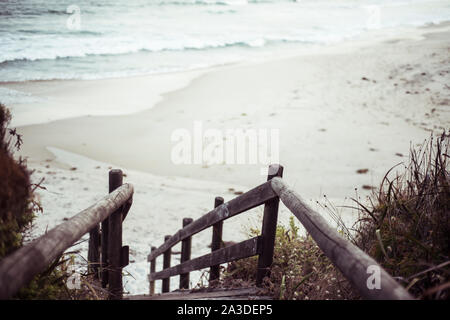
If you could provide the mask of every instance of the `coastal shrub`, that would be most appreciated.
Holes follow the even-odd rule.
[[[0,104],[0,214],[0,259],[1,259],[21,247],[24,241],[24,236],[30,229],[35,215],[35,211],[41,208],[34,199],[33,194],[33,186],[30,180],[30,173],[26,166],[26,163],[20,158],[16,160],[14,157],[14,150],[19,149],[22,141],[20,135],[13,129],[8,128],[11,118],[9,110],[2,104]],[[32,299],[49,299],[59,297],[59,292],[62,292],[61,288],[62,284],[54,281],[62,275],[52,267],[46,272],[35,277],[27,287],[21,289],[15,298]]]
[[[105,300],[108,296],[106,290],[101,289],[98,280],[94,279],[93,274],[74,273],[75,260],[75,256],[78,252],[65,252],[61,258],[55,260],[45,271],[38,275],[25,287],[21,288],[14,298],[24,300]],[[80,287],[68,286],[69,281],[74,285],[78,283]],[[77,280],[74,279],[77,275]]]
[[[22,143],[22,139],[15,129],[8,128],[11,118],[10,111],[0,102],[0,260],[19,248],[24,244],[25,236],[31,228],[36,213],[43,210],[35,199],[34,192],[40,185],[33,184],[30,179],[30,172],[22,158],[14,159],[14,151],[19,149]],[[14,298],[19,299],[94,299],[105,296],[94,291],[88,282],[92,277],[87,276],[82,278],[85,284],[78,290],[68,290],[66,283],[71,274],[69,266],[73,266],[73,253],[64,255],[49,266],[47,270],[38,275],[26,286],[20,289]]]
[[[4,105],[0,104],[0,206],[0,259],[18,248],[22,245],[24,232],[30,227],[34,214],[33,198],[30,179],[30,175],[25,164],[21,159],[15,160],[13,156],[13,149],[19,147],[21,142],[21,137],[13,130],[7,129],[11,118],[10,112]]]
[[[450,135],[445,132],[438,138],[432,137],[418,148],[411,148],[409,162],[400,173],[396,173],[391,179],[390,174],[393,168],[386,174],[379,189],[369,198],[370,206],[359,204],[361,216],[356,226],[356,244],[380,263],[388,272],[399,280],[410,292],[418,298],[429,299],[450,299],[450,198],[449,149]]]
[[[295,217],[291,216],[289,226],[277,225],[273,262],[270,275],[263,280],[264,293],[272,296],[276,299],[298,300],[335,299],[353,299],[358,297],[348,282],[324,254],[309,235],[304,236],[299,234],[298,229],[294,222]],[[225,287],[235,287],[252,285],[256,282],[257,256],[232,262],[228,264],[221,281]],[[258,236],[260,231],[256,229],[250,229],[250,237]]]
[[[404,169],[391,178],[392,169],[387,172],[380,185],[368,198],[367,205],[358,201],[359,218],[352,228],[347,228],[339,221],[341,235],[359,247],[373,258],[415,297],[421,299],[450,299],[450,199],[449,150],[450,134],[445,132],[437,138],[432,137],[418,148],[411,148],[408,164],[404,165]],[[265,289],[276,298],[283,299],[360,299],[359,295],[323,253],[310,236],[300,236],[292,219],[290,225],[277,227],[274,257],[271,275],[263,281]],[[231,287],[253,285],[255,281],[257,262],[256,256],[227,264],[221,283]],[[250,236],[259,235],[259,230],[251,229]]]

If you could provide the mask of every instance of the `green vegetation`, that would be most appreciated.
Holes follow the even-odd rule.
[[[15,297],[17,299],[51,300],[58,299],[71,299],[72,295],[71,290],[68,289],[66,285],[66,281],[68,277],[67,271],[71,261],[66,259],[58,259],[45,271],[34,278],[29,284],[18,292]]]
[[[289,226],[277,225],[274,256],[270,277],[264,278],[264,286],[268,294],[277,299],[294,299],[298,300],[321,299],[350,299],[356,297],[352,289],[340,272],[336,269],[310,236],[299,235],[298,228],[294,222],[295,217],[291,216]],[[251,284],[255,282],[257,257],[246,258],[229,264],[222,280],[223,286],[233,287]],[[252,228],[250,232],[252,237],[259,234],[259,230]]]
[[[14,157],[14,150],[18,150],[22,142],[21,137],[14,129],[9,129],[8,126],[11,119],[10,112],[4,105],[0,104],[0,218],[0,259],[21,247],[24,241],[24,237],[31,227],[36,212],[43,210],[34,199],[33,192],[37,186],[32,184],[30,180],[30,173],[27,168],[25,161],[20,158],[17,161]],[[36,276],[26,288],[22,288],[15,298],[21,299],[53,299],[62,298],[67,291],[61,270],[55,267],[60,263],[57,262],[41,275]]]
[[[417,149],[411,148],[409,164],[393,178],[389,177],[393,170],[389,170],[378,189],[368,198],[368,206],[355,199],[360,216],[353,228],[348,228],[338,221],[340,233],[370,255],[416,297],[422,299],[449,299],[450,281],[450,179],[448,162],[450,135],[445,133],[436,139],[432,137]],[[278,299],[359,299],[359,295],[322,252],[309,235],[303,236],[298,234],[298,229],[292,219],[289,226],[278,226],[277,230],[273,265],[270,277],[266,278],[264,285],[269,294]],[[221,281],[223,285],[233,287],[254,284],[256,272],[257,258],[253,257],[228,264],[227,269]],[[252,229],[250,236],[256,236],[260,231]]]

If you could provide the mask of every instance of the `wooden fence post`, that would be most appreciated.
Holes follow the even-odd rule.
[[[100,228],[98,223],[89,233],[89,237],[88,258],[88,273],[94,273],[94,278],[97,279],[99,278],[99,274],[100,252]]]
[[[108,283],[108,270],[107,259],[108,253],[107,255],[108,247],[108,234],[109,222],[109,218],[106,218],[105,220],[101,222],[101,276],[101,283],[103,288],[107,288],[106,287]]]
[[[109,217],[108,217],[101,222],[101,242],[100,240],[101,246],[101,284],[103,288],[106,288],[108,283],[108,237],[109,221]],[[109,193],[111,193],[111,178],[109,175]]]
[[[171,248],[170,248],[166,250],[163,255],[163,270],[169,268],[170,268],[171,262]],[[162,280],[162,292],[165,293],[170,291],[170,277],[169,277]],[[172,237],[170,235],[166,235],[164,239],[164,243],[165,242]]]
[[[261,244],[262,248],[261,253],[258,258],[258,265],[256,281],[256,286],[261,286],[264,278],[265,277],[270,275],[270,268],[273,261],[273,256],[276,232],[278,213],[279,201],[279,197],[270,200],[265,203],[261,237]],[[283,173],[283,167],[277,164],[269,165],[268,181],[275,177],[282,177]]]
[[[213,225],[211,249],[211,252],[218,250],[222,247],[222,239],[223,221],[220,221]],[[209,285],[211,286],[216,279],[217,281],[220,277],[220,265],[213,265],[215,266],[211,266],[210,270]],[[216,197],[215,200],[214,206],[215,208],[223,204],[225,200],[221,197]]]
[[[150,261],[150,274],[154,273],[156,270],[156,258],[154,258],[154,259]],[[150,285],[149,294],[152,295],[155,293],[155,282],[153,279],[151,282],[150,280]],[[154,246],[151,247],[151,252],[155,251],[156,249],[156,247]]]
[[[107,254],[108,279],[109,299],[121,299],[123,294],[122,271],[122,229],[122,217],[123,207],[110,214],[109,220]],[[123,181],[123,174],[121,170],[114,169],[109,172],[109,181],[110,193],[122,185]]]
[[[189,237],[182,241],[181,257],[180,262],[182,263],[191,259],[191,237]],[[185,274],[180,274],[180,286],[179,284],[180,289],[189,289],[189,284],[190,278],[189,273],[183,273]],[[183,221],[183,228],[193,222],[193,219],[189,218],[184,218]]]

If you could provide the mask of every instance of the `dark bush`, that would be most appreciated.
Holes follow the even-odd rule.
[[[357,245],[377,260],[389,273],[395,277],[413,294],[418,298],[435,299],[448,299],[450,286],[450,192],[449,149],[450,135],[444,132],[439,138],[432,137],[419,148],[412,148],[410,152],[410,160],[403,170],[391,179],[389,171],[384,178],[378,191],[370,197],[371,206],[364,206],[360,204],[362,215],[357,226]]]
[[[11,117],[9,112],[4,105],[0,104],[0,259],[21,246],[23,241],[23,234],[30,225],[34,216],[33,211],[33,202],[30,178],[30,174],[27,169],[22,159],[14,160],[12,149],[20,147],[21,137],[13,130],[8,129],[8,125]]]
[[[22,141],[21,136],[13,129],[8,128],[11,118],[10,111],[0,102],[0,260],[22,246],[24,241],[24,235],[31,229],[33,220],[37,211],[43,211],[34,198],[34,192],[41,184],[32,184],[29,171],[24,160],[20,158],[14,159],[14,151],[20,148]],[[67,282],[72,273],[69,268],[74,265],[73,253],[68,253],[55,260],[44,272],[35,276],[31,282],[17,292],[13,299],[99,299],[105,297],[96,292],[88,285],[82,285],[80,289],[68,289]],[[84,283],[93,282],[92,276],[85,276],[81,278]]]
[[[422,299],[450,299],[450,188],[449,153],[450,135],[444,132],[438,139],[432,137],[419,148],[411,148],[409,162],[391,179],[391,170],[386,174],[379,187],[368,199],[369,206],[357,200],[360,217],[353,228],[347,229],[340,220],[341,233],[344,237],[353,242],[372,257],[416,297]],[[359,295],[351,287],[348,282],[323,253],[309,236],[301,236],[297,234],[297,229],[291,220],[289,228],[282,226],[277,227],[274,257],[270,278],[266,278],[265,286],[275,298],[284,299],[360,299]],[[228,286],[246,286],[254,283],[257,261],[254,257],[229,263],[221,281]],[[253,229],[251,236],[256,236],[260,232]],[[334,206],[328,212],[333,216]]]

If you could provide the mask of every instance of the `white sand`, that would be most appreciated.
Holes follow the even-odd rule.
[[[18,130],[25,136],[22,154],[30,157],[30,166],[36,168],[35,178],[45,175],[48,191],[41,191],[46,218],[39,217],[40,231],[44,224],[55,225],[84,208],[106,192],[107,162],[128,172],[127,182],[135,184],[136,198],[125,225],[124,240],[131,248],[134,261],[128,269],[138,277],[128,288],[133,294],[146,292],[148,284],[145,277],[147,266],[145,258],[151,245],[160,245],[165,234],[172,234],[179,228],[182,218],[188,216],[196,218],[211,208],[214,196],[224,195],[227,201],[234,196],[227,188],[248,189],[264,181],[265,177],[260,175],[261,165],[173,165],[170,156],[174,144],[170,139],[173,131],[180,128],[192,129],[194,121],[201,120],[204,127],[222,130],[240,128],[275,128],[280,130],[280,163],[285,166],[285,178],[311,204],[327,195],[335,205],[350,204],[348,198],[355,196],[355,187],[362,198],[369,192],[361,189],[363,185],[377,186],[385,172],[394,165],[406,159],[411,144],[420,144],[432,131],[439,132],[450,125],[450,82],[449,25],[444,25],[407,31],[401,36],[347,43],[332,47],[309,49],[290,58],[216,68],[202,74],[187,85],[192,75],[181,74],[176,86],[185,88],[163,95],[163,100],[154,105],[159,94],[168,90],[158,87],[157,76],[107,80],[39,82],[3,85],[9,88],[26,92],[45,99],[39,107],[59,110],[67,113],[68,119],[22,127]],[[84,111],[94,108],[93,114],[103,114],[102,108],[111,108],[114,115],[125,104],[130,111],[147,110],[121,116],[88,116],[73,118],[69,108],[81,106]],[[210,233],[198,237],[200,242],[194,245],[194,255],[205,252]],[[247,222],[238,221],[229,236],[233,240]],[[64,150],[102,162],[99,170],[91,161],[57,150]],[[356,174],[357,169],[369,168],[368,174]],[[345,220],[355,219],[351,212],[345,212]],[[77,166],[77,171],[66,170],[70,166]],[[20,105],[12,108],[19,114]],[[286,220],[288,213],[282,213],[282,219]]]

